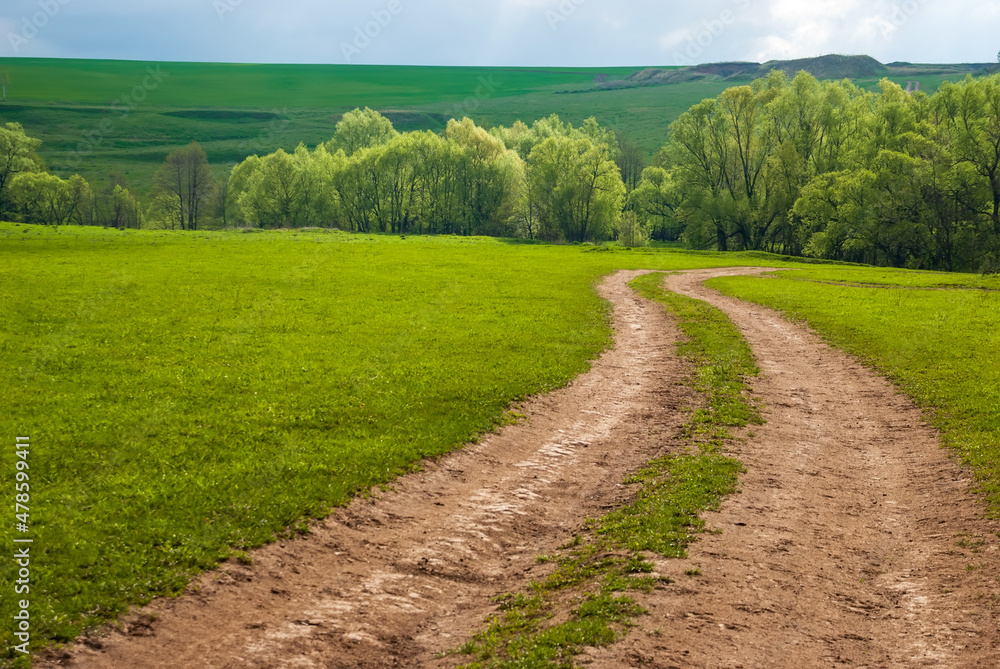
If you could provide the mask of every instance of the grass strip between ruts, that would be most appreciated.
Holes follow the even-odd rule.
[[[633,502],[589,523],[587,530],[554,554],[539,559],[559,565],[546,579],[531,582],[525,591],[497,596],[498,610],[487,622],[487,627],[456,652],[473,657],[468,669],[528,667],[574,667],[574,658],[586,647],[606,647],[622,637],[644,611],[628,591],[652,591],[657,585],[649,555],[682,558],[706,525],[699,515],[706,510],[717,510],[726,496],[735,493],[743,464],[725,454],[726,443],[734,437],[732,429],[763,422],[758,407],[748,395],[746,379],[759,373],[747,343],[726,316],[706,303],[667,292],[662,285],[663,274],[655,273],[638,278],[630,285],[643,296],[660,302],[676,318],[685,337],[677,351],[694,365],[693,385],[706,399],[678,436],[682,447],[665,457],[654,460],[628,481],[641,485]]]

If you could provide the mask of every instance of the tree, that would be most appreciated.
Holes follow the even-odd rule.
[[[167,214],[181,230],[198,230],[203,213],[203,207],[212,194],[214,182],[205,152],[196,141],[186,147],[172,152],[155,175],[155,184],[161,195]]]
[[[230,174],[227,185],[227,193],[225,201],[226,211],[224,218],[227,224],[237,227],[251,226],[252,213],[245,210],[240,201],[241,195],[246,192],[252,175],[261,168],[262,161],[259,156],[254,155],[234,166]]]
[[[635,248],[644,247],[649,244],[649,232],[639,219],[634,211],[627,211],[621,217],[617,226],[617,239],[620,246],[627,248]]]
[[[935,101],[942,118],[942,124],[947,129],[957,161],[969,165],[982,180],[983,185],[989,190],[989,198],[984,204],[983,212],[989,219],[992,229],[992,235],[1000,237],[1000,74],[978,79],[968,77],[961,84],[943,83]]]
[[[509,225],[525,187],[524,167],[520,157],[513,151],[506,148],[503,142],[466,118],[461,121],[451,120],[446,129],[446,139],[459,149],[455,155],[459,156],[456,173],[459,190],[460,214],[463,234],[510,235]]]
[[[143,215],[141,206],[138,200],[131,191],[119,184],[115,184],[107,198],[103,223],[107,226],[122,229],[137,229],[142,227],[143,221]]]
[[[75,175],[68,180],[63,180],[57,176],[43,172],[25,172],[16,176],[11,183],[12,200],[23,222],[55,226],[84,222],[87,217],[85,211],[92,201],[92,195],[89,185],[81,176]]]
[[[343,150],[348,157],[362,149],[386,144],[398,135],[392,125],[391,121],[372,109],[366,107],[364,110],[356,109],[345,114],[336,126],[336,134],[327,146],[327,150],[332,154],[339,150]]]
[[[12,181],[17,175],[27,172],[33,172],[41,169],[41,162],[36,153],[42,142],[26,135],[21,125],[17,123],[8,123],[0,128],[0,218],[9,212],[10,206],[10,196],[9,189]]]
[[[606,238],[612,231],[622,211],[625,198],[625,189],[618,167],[610,157],[608,148],[605,144],[595,145],[589,138],[551,137],[535,147],[529,157],[528,179],[531,198],[539,213],[539,223],[542,236],[580,242]]]
[[[305,171],[296,156],[280,149],[275,153],[261,159],[259,168],[249,178],[244,191],[240,196],[240,205],[250,221],[263,228],[295,227],[300,225],[308,188]]]
[[[668,171],[660,167],[650,167],[643,170],[640,183],[629,195],[629,208],[636,213],[640,221],[648,226],[652,237],[664,241],[677,241],[684,230],[684,225],[678,214],[683,202],[682,192],[677,187]]]
[[[628,142],[624,135],[616,132],[616,138],[618,149],[618,157],[616,161],[619,167],[623,181],[629,194],[635,190],[641,181],[643,169],[645,168],[645,160],[642,150],[637,144]]]

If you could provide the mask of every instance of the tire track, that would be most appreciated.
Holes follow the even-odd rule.
[[[996,523],[984,521],[982,503],[969,493],[970,477],[942,450],[937,433],[923,422],[921,411],[882,378],[775,311],[729,298],[701,285],[714,276],[759,273],[757,268],[685,272],[666,278],[667,288],[720,308],[737,325],[757,355],[762,374],[752,389],[765,403],[766,426],[752,428],[733,451],[748,466],[739,494],[726,501],[721,513],[709,515],[709,526],[723,530],[692,546],[689,560],[658,563],[658,571],[672,575],[678,582],[645,601],[652,614],[638,631],[617,647],[591,654],[595,667],[647,666],[660,667],[1000,667],[1000,640],[995,610],[1000,570]],[[691,577],[683,572],[698,568],[702,575]]]
[[[587,519],[628,498],[631,490],[619,484],[628,474],[665,451],[695,398],[681,384],[688,372],[675,355],[676,331],[659,306],[636,296],[626,284],[642,272],[619,272],[603,281],[598,292],[612,303],[616,345],[566,388],[529,401],[525,409],[528,421],[506,428],[399,481],[393,491],[355,502],[316,526],[309,538],[275,544],[254,552],[252,567],[230,564],[200,578],[178,600],[160,600],[126,618],[120,630],[104,629],[68,650],[52,652],[40,667],[145,668],[364,667],[455,665],[437,653],[459,645],[481,628],[484,617],[495,609],[489,597],[516,588],[552,567],[535,563],[535,558],[568,541]]]

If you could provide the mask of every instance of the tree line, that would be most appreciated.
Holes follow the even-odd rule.
[[[41,145],[40,140],[28,136],[20,124],[8,123],[0,127],[0,219],[47,225],[86,225],[119,228],[142,228],[155,219],[158,227],[196,229],[203,216],[201,209],[216,190],[204,151],[196,144],[171,153],[156,175],[156,192],[152,205],[144,209],[138,196],[121,176],[112,176],[111,183],[104,188],[96,189],[78,174],[64,179],[47,171],[45,164],[37,152]]]
[[[943,84],[934,95],[907,92],[885,79],[873,93],[846,81],[821,83],[805,72],[791,80],[775,71],[767,77],[726,91],[693,107],[670,126],[670,139],[658,157],[658,165],[645,170],[640,188],[647,191],[645,215],[678,227],[690,247],[726,250],[759,250],[880,265],[942,270],[995,270],[1000,252],[1000,75]]]
[[[1000,260],[1000,75],[943,84],[935,94],[909,93],[886,79],[872,92],[847,81],[819,81],[804,71],[792,79],[777,71],[747,85],[733,87],[692,107],[667,128],[667,141],[647,168],[641,149],[591,118],[577,128],[553,116],[532,123],[485,129],[469,119],[451,120],[443,132],[397,132],[387,118],[367,108],[345,113],[328,143],[249,158],[233,167],[226,179],[214,179],[204,152],[196,143],[171,153],[156,175],[154,197],[145,209],[125,184],[115,184],[96,194],[79,175],[65,180],[45,172],[37,153],[38,143],[14,123],[0,129],[0,214],[26,222],[196,229],[213,218],[226,227],[292,228],[329,227],[366,233],[486,235],[572,242],[616,239],[624,245],[642,246],[652,239],[683,242],[688,248],[763,251],[872,264],[947,270],[995,269]]]
[[[627,195],[617,163],[618,142],[614,134],[590,119],[577,129],[553,116],[532,124],[487,130],[468,119],[450,121],[443,133],[423,132],[397,133],[389,120],[368,108],[344,114],[331,141],[312,150],[301,144],[292,154],[281,150],[264,157],[252,156],[234,168],[227,185],[226,221],[231,225],[274,228],[336,225],[343,230],[369,232],[483,235],[581,242],[614,236]]]

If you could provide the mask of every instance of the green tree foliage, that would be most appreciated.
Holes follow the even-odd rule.
[[[280,151],[265,157],[252,156],[232,170],[227,189],[227,219],[237,224],[266,227],[334,226],[359,232],[416,233],[537,237],[554,240],[583,241],[607,238],[614,233],[625,202],[625,190],[616,161],[620,148],[615,134],[590,118],[577,129],[553,116],[528,126],[520,123],[487,131],[469,119],[451,120],[441,135],[427,131],[398,134],[387,120],[369,109],[346,113],[333,140],[311,152],[301,145],[293,155]]]
[[[988,78],[974,79],[970,76],[960,84],[944,83],[934,100],[946,140],[951,149],[955,163],[966,168],[971,172],[968,176],[980,182],[983,192],[980,197],[964,204],[970,208],[988,217],[992,225],[994,235],[1000,236],[1000,74]]]
[[[0,218],[10,211],[10,186],[14,178],[23,173],[41,170],[41,161],[35,153],[41,145],[41,141],[27,136],[19,123],[8,123],[0,127]]]
[[[509,227],[517,207],[521,204],[526,186],[524,163],[515,152],[507,149],[504,143],[473,123],[470,119],[464,119],[460,122],[453,120],[449,122],[445,135],[448,142],[455,147],[453,154],[458,157],[456,173],[460,231],[464,234],[480,234],[512,236],[514,231]]]
[[[529,157],[528,181],[531,201],[537,212],[541,237],[579,242],[608,238],[617,223],[625,201],[625,189],[620,173],[607,144],[596,144],[587,137],[552,136],[533,148]]]
[[[132,228],[137,229],[143,227],[144,217],[142,207],[137,197],[128,188],[116,183],[109,191],[103,201],[98,203],[97,212],[99,223],[107,226],[121,229]]]
[[[360,150],[386,144],[398,136],[390,121],[379,113],[367,107],[346,113],[336,125],[336,134],[326,148],[332,153],[342,149],[348,157]]]
[[[494,128],[489,132],[504,143],[506,147],[515,151],[522,159],[527,161],[532,150],[547,139],[559,137],[563,138],[586,139],[597,145],[603,145],[612,160],[618,160],[621,152],[619,138],[612,130],[601,127],[595,118],[587,118],[579,129],[568,123],[562,122],[558,115],[554,114],[546,118],[537,120],[530,127],[518,120],[510,128],[499,126]]]
[[[156,174],[155,179],[160,202],[169,220],[183,230],[197,230],[204,215],[204,208],[214,190],[214,179],[211,173],[205,152],[196,141],[184,148],[175,151],[170,154]]]
[[[867,92],[848,82],[821,82],[803,72],[790,81],[782,74],[774,73],[750,85],[732,88],[684,113],[670,128],[670,140],[660,153],[663,170],[646,170],[629,203],[655,227],[674,225],[691,246],[735,250],[761,250],[917,268],[974,269],[1000,251],[1000,74],[943,86],[932,98],[923,93],[910,94],[886,79],[875,92]]]
[[[636,248],[648,246],[650,239],[649,231],[640,220],[634,211],[626,211],[620,218],[617,225],[616,236],[620,246],[628,248]]]
[[[81,176],[75,175],[68,180],[64,180],[55,175],[44,172],[23,172],[12,179],[10,187],[13,197],[13,208],[18,214],[22,222],[48,225],[89,224],[93,198],[89,185]]]
[[[230,200],[235,200],[233,218],[240,222],[266,228],[303,227],[326,227],[337,217],[338,200],[333,181],[339,165],[345,160],[342,152],[331,155],[323,145],[311,152],[301,144],[292,155],[281,149],[263,158],[254,156],[233,169],[228,187]]]
[[[398,134],[372,111],[345,114],[346,126],[338,128],[338,137],[311,152],[301,145],[293,156],[280,151],[269,156],[249,158],[232,170],[228,186],[231,219],[242,224],[266,227],[335,226],[362,232],[471,234],[514,236],[526,190],[525,166],[515,151],[509,150],[502,141],[467,119],[451,122],[442,136],[428,131]],[[357,141],[332,153],[331,148],[346,145],[340,131],[348,128],[352,137],[361,136],[353,131],[360,126],[380,128],[377,141]]]
[[[649,225],[651,238],[663,241],[677,241],[686,227],[679,216],[683,199],[683,193],[678,187],[669,171],[661,167],[653,166],[642,171],[640,180],[636,187],[629,195],[629,209],[634,212]]]
[[[640,185],[642,173],[645,167],[645,158],[639,145],[631,142],[622,134],[616,133],[616,137],[618,149],[618,157],[616,161],[621,173],[622,179],[628,192],[632,193]]]

